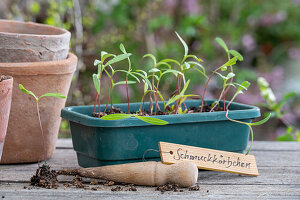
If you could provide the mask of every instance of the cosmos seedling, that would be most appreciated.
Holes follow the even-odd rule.
[[[40,96],[39,97],[34,94],[33,92],[26,89],[24,87],[22,84],[19,84],[19,89],[25,94],[29,94],[34,97],[34,98],[36,101],[37,112],[39,124],[41,131],[42,139],[43,143],[44,155],[45,166],[47,163],[47,157],[46,152],[45,139],[42,125],[41,120],[39,109],[39,102],[41,98],[48,97],[62,98],[62,99],[66,98],[63,94],[57,93],[47,93]]]

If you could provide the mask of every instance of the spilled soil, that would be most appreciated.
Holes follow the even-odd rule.
[[[58,180],[57,179],[58,174],[57,173],[55,170],[50,170],[50,166],[46,165],[43,165],[37,168],[39,169],[36,170],[36,174],[31,177],[30,181],[31,185],[41,187],[48,189],[54,189],[58,188],[59,184]]]
[[[114,192],[125,191],[132,191],[134,192],[138,190],[134,184],[122,183],[117,183],[113,181],[109,181],[101,182],[96,179],[91,180],[90,183],[83,182],[82,178],[74,173],[68,173],[64,170],[57,171],[51,170],[49,165],[41,165],[36,171],[35,175],[32,176],[30,180],[30,184],[35,187],[39,187],[49,189],[57,189],[59,186],[58,175],[75,176],[71,182],[64,182],[63,185],[66,188],[76,188],[80,189],[96,191],[105,189],[103,187],[110,187],[110,190]],[[157,186],[155,190],[163,193],[168,191],[173,192],[184,192],[184,189],[179,187],[177,184],[166,184],[162,186]],[[187,189],[190,191],[197,191],[200,189],[199,184],[196,185]],[[34,189],[26,186],[23,188],[29,190]]]
[[[110,109],[107,109],[105,113],[104,112],[100,112],[100,118],[103,116],[111,114],[127,114],[119,108],[113,106],[111,112]],[[170,115],[171,107],[169,106],[167,106],[164,112],[160,110],[155,113],[153,112],[152,116],[159,115]],[[193,106],[189,108],[188,109],[187,113],[200,113],[201,107],[202,106],[197,107]],[[204,105],[203,108],[202,112],[210,112],[210,111],[212,107],[211,105]],[[150,116],[150,112],[148,111],[141,111],[143,112],[139,112],[138,115],[143,116]],[[224,111],[224,108],[222,107],[215,107],[213,111],[211,112]],[[92,115],[94,117],[99,117],[99,113],[97,112],[93,112]],[[130,114],[134,114],[136,113],[132,113]]]

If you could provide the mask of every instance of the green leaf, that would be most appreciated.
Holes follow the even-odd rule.
[[[187,70],[191,68],[190,64],[186,62],[184,64],[185,68],[183,69]]]
[[[203,62],[203,60],[194,55],[188,55],[186,56],[185,56],[184,60],[186,60],[188,58],[193,58],[197,61],[199,62]]]
[[[119,62],[125,59],[126,59],[132,55],[131,53],[126,53],[128,54],[122,54],[115,57],[107,62],[104,66],[107,66],[117,62]]]
[[[19,84],[19,89],[25,94],[29,94],[33,96],[37,101],[38,99],[34,93],[24,88],[25,87],[21,84]]]
[[[260,121],[253,123],[246,123],[249,124],[251,126],[256,126],[266,123],[270,118],[272,114],[270,113],[268,113],[268,116],[264,119]]]
[[[224,39],[222,39],[218,37],[215,39],[218,44],[227,52],[228,52],[228,48],[226,44],[223,40]]]
[[[152,90],[152,86],[150,85],[152,85],[148,78],[147,77],[147,73],[145,71],[141,70],[135,70],[138,72],[132,72],[132,73],[137,75],[143,78],[143,82],[145,83],[146,82],[149,86],[149,88],[150,86]],[[140,72],[142,73],[139,73]]]
[[[185,50],[184,56],[187,56],[188,54],[188,47],[186,43],[180,36],[177,32],[175,32],[177,36],[181,42],[184,47],[184,52]]]
[[[285,133],[287,134],[284,134],[276,138],[278,142],[279,141],[295,141],[295,140],[291,134]]]
[[[171,69],[171,64],[170,66],[167,62],[163,62],[161,61],[159,62],[158,62],[156,66],[158,67],[163,66],[163,65],[168,67],[168,69]]]
[[[120,50],[125,54],[127,53],[125,48],[123,44],[121,42],[120,46]]]
[[[182,96],[184,94],[188,87],[190,82],[190,80],[188,80],[184,86],[181,92]]]
[[[241,84],[236,84],[240,86],[239,87],[236,93],[238,93],[243,90],[247,90],[249,88],[250,84],[250,82],[246,81],[245,81]]]
[[[63,99],[67,97],[60,93],[47,93],[42,95],[38,98],[40,99],[44,97],[51,97],[62,98]]]
[[[132,114],[108,114],[110,115],[106,115],[100,118],[103,120],[117,120],[129,118],[133,116]]]
[[[114,84],[115,86],[118,85],[125,85],[126,83],[126,81],[120,81]],[[128,86],[130,84],[134,84],[137,82],[133,81],[127,81]]]
[[[286,93],[283,98],[278,104],[278,108],[281,109],[284,104],[291,98],[295,96],[296,96],[296,92],[288,92],[290,93]]]
[[[165,109],[165,101],[161,93],[157,90],[157,93],[162,101],[163,101],[164,107]]]
[[[228,66],[231,66],[236,64],[237,58],[238,57],[235,57],[231,58],[231,59],[221,66],[221,70],[224,71],[226,71]]]
[[[161,62],[172,63],[174,63],[178,65],[179,67],[180,65],[181,64],[177,61],[173,59],[164,59],[162,60],[161,61]]]
[[[159,72],[160,70],[156,68],[153,68],[151,69],[147,72],[152,73]]]
[[[95,58],[94,65],[94,66],[98,66],[97,65],[101,64],[101,61],[96,59]]]
[[[230,51],[229,49],[229,53],[235,57],[238,57],[236,58],[240,61],[243,61],[243,56],[237,51],[231,49]]]
[[[168,122],[160,119],[149,117],[135,115],[135,117],[147,123],[155,125],[164,125],[168,124]]]
[[[223,80],[226,80],[226,77],[221,74],[217,72],[214,73],[218,74]]]
[[[183,73],[179,71],[171,69],[165,71],[160,75],[162,76],[169,73],[173,73],[176,77],[178,74],[183,75]]]
[[[155,56],[151,54],[147,54],[143,56],[143,58],[150,57],[153,61],[153,66],[156,66],[157,62]]]
[[[102,58],[103,63],[106,59],[107,59],[111,57],[117,57],[113,54],[105,54]]]
[[[100,82],[99,78],[97,74],[93,74],[93,82],[96,90],[99,95],[100,93]]]
[[[139,77],[137,77],[131,72],[124,70],[117,70],[114,72],[122,72],[128,74],[137,80],[138,83],[140,83],[140,80],[137,78]]]
[[[193,66],[191,67],[196,66],[200,67],[203,71],[205,74],[205,68],[199,63],[193,61],[189,61],[186,63],[189,63],[191,65]]]
[[[226,79],[228,80],[234,77],[235,75],[235,74],[231,72],[227,74]]]

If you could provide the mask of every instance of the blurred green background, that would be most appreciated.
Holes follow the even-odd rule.
[[[244,55],[244,61],[238,64],[236,72],[237,83],[247,79],[252,83],[251,88],[236,100],[240,102],[255,105],[260,105],[264,102],[257,85],[257,77],[262,76],[269,82],[278,102],[288,92],[295,91],[298,95],[290,99],[283,108],[285,112],[283,121],[288,123],[292,128],[288,127],[280,120],[274,118],[261,127],[255,127],[255,140],[274,140],[283,134],[292,134],[292,137],[284,137],[283,140],[296,140],[300,119],[300,103],[299,99],[300,89],[300,0],[274,0],[270,1],[250,0],[215,0],[207,1],[185,0],[56,0],[0,0],[0,18],[43,23],[65,28],[72,32],[71,49],[79,58],[78,70],[74,77],[67,105],[84,105],[91,104],[96,94],[91,76],[97,70],[93,65],[94,59],[99,58],[101,50],[117,54],[121,53],[118,45],[123,42],[128,52],[133,53],[132,60],[134,69],[149,67],[149,63],[141,58],[144,54],[151,53],[160,58],[181,58],[184,50],[173,31],[177,31],[187,43],[192,53],[203,59],[208,72],[226,61],[226,55],[220,47],[215,42],[215,37],[222,37],[229,47],[238,51]],[[201,94],[203,90],[203,79],[197,73],[190,73],[187,78],[192,80],[190,89],[195,94]],[[206,98],[217,98],[222,86],[218,80],[214,79],[210,84]],[[162,89],[163,94],[168,96],[176,81],[171,78],[163,80]],[[114,102],[125,102],[126,95],[124,87],[116,87],[114,95]],[[130,87],[131,102],[140,100],[143,87]],[[68,123],[63,121],[61,127],[60,137],[69,137]],[[125,62],[124,66],[117,66],[123,69],[127,67]],[[108,79],[104,77],[104,81],[108,84]],[[106,96],[101,96],[105,102]],[[268,111],[264,107],[262,111]]]

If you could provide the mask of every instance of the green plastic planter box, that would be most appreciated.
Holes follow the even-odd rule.
[[[130,118],[119,120],[108,121],[97,118],[91,116],[93,110],[93,106],[76,106],[72,107],[67,107],[62,110],[61,115],[65,119],[69,120],[71,131],[74,150],[77,152],[77,158],[80,166],[85,167],[101,166],[142,161],[145,150],[154,149],[158,150],[158,142],[160,141],[213,149],[236,152],[243,152],[247,146],[250,131],[248,126],[230,121],[226,119],[224,111],[208,113],[199,113],[172,115],[154,116],[166,121],[170,124],[161,126],[148,124],[135,118]],[[251,122],[252,119],[260,116],[260,111],[257,107],[236,103],[232,103],[230,106],[229,118],[235,119],[246,122]],[[145,156],[145,160],[160,160],[160,153],[149,150]],[[200,100],[185,101],[186,107],[197,106],[201,104]],[[140,103],[131,103],[130,106],[131,111],[135,112],[139,109]],[[127,110],[127,103],[113,105],[126,112]],[[207,100],[208,105],[216,100]],[[145,109],[149,108],[149,103],[145,103]],[[101,105],[99,109],[104,110],[105,105]],[[160,102],[161,107],[164,105]]]

